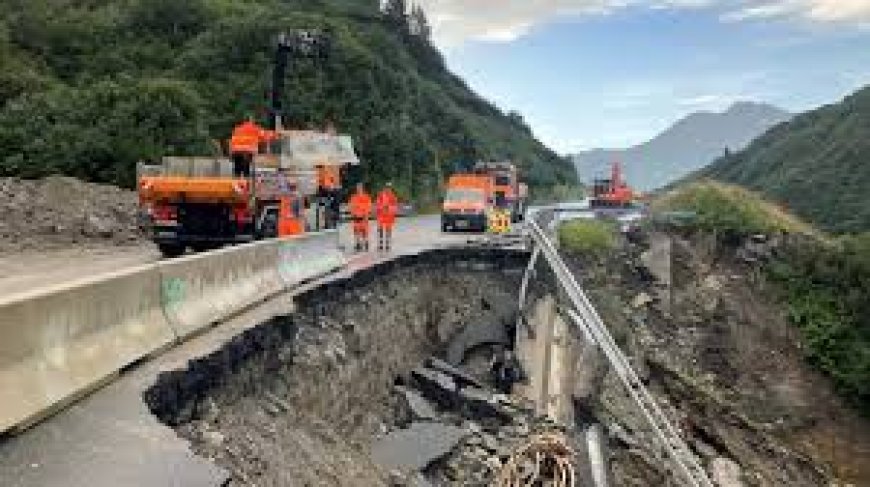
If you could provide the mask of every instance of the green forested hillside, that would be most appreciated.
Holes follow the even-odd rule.
[[[788,122],[778,125],[757,139],[745,150],[724,157],[700,172],[700,176],[739,184],[759,191],[785,205],[796,213],[829,231],[842,232],[856,232],[870,230],[870,86],[848,97],[840,103],[823,107],[798,116]]]
[[[227,138],[233,125],[249,115],[265,121],[270,62],[277,33],[294,28],[328,28],[334,41],[330,57],[323,62],[300,61],[288,72],[285,105],[289,122],[297,127],[322,126],[331,120],[339,130],[353,135],[365,166],[362,177],[374,183],[390,178],[403,190],[413,187],[416,198],[435,195],[442,178],[459,162],[504,156],[518,161],[532,186],[542,187],[575,182],[573,166],[536,141],[519,115],[505,114],[469,90],[462,80],[447,71],[440,53],[429,44],[427,28],[413,28],[404,16],[381,14],[377,0],[0,0],[4,15],[0,20],[0,175],[35,177],[55,173],[128,186],[133,185],[136,161],[168,155],[208,154],[217,150],[216,141]]]

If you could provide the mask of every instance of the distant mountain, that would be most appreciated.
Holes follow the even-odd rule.
[[[746,149],[721,158],[709,166],[692,177],[706,177],[739,184],[761,192],[768,197],[784,204],[792,211],[827,230],[838,232],[870,231],[870,85],[835,104],[829,105],[797,116],[787,123],[776,126],[752,142]]]
[[[630,185],[645,191],[663,186],[705,166],[727,151],[736,151],[742,149],[754,138],[773,126],[789,119],[792,115],[772,105],[749,102],[738,102],[722,113],[698,112],[688,115],[648,142],[626,149],[597,149],[580,153],[573,157],[580,179],[585,182],[608,173],[608,168],[614,160],[622,163]]]

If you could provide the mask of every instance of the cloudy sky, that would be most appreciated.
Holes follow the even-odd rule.
[[[834,101],[860,86],[870,84],[870,0],[417,0],[426,10],[435,29],[436,41],[453,69],[482,94],[504,109],[520,110],[541,139],[556,150],[566,152],[595,147],[622,147],[646,140],[688,112],[699,110],[721,110],[737,100],[766,101],[796,112]]]

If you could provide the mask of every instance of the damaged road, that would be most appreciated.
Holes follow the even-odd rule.
[[[405,256],[333,281],[297,296],[295,313],[278,316],[243,333],[213,353],[189,362],[185,368],[163,373],[143,396],[152,413],[190,443],[194,452],[229,472],[229,485],[427,485],[490,485],[500,465],[533,434],[566,429],[536,418],[529,407],[497,391],[491,369],[514,333],[516,294],[529,254],[507,249],[453,249]],[[466,327],[480,323],[504,327],[497,340],[469,338]]]

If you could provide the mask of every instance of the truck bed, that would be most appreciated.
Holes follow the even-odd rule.
[[[215,178],[211,177],[197,178],[170,176],[153,176],[149,177],[142,177],[140,181],[140,196],[143,201],[177,202],[214,203],[232,203],[245,201],[249,195],[249,182],[243,178]]]

